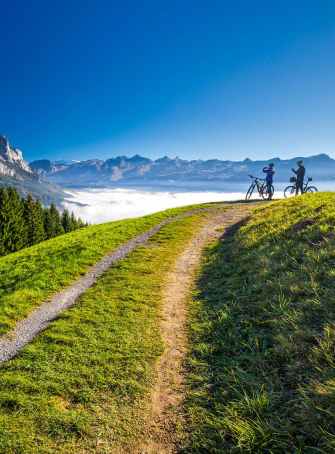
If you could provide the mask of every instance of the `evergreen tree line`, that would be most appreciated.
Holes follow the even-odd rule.
[[[88,224],[84,224],[80,218],[77,220],[72,211],[71,215],[66,209],[60,214],[53,202],[49,208],[43,208],[39,199],[34,200],[30,193],[25,197],[20,198],[18,190],[10,186],[7,190],[3,184],[0,191],[0,256],[2,256],[42,242],[46,240],[87,226]]]

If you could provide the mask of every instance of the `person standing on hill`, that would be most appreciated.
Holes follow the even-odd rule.
[[[272,198],[272,187],[274,172],[275,174],[274,167],[274,163],[270,163],[269,166],[267,166],[263,167],[263,172],[267,174],[266,177],[267,189],[268,195],[268,199],[271,200]]]
[[[298,169],[296,170],[292,168],[291,170],[295,173],[297,177],[296,186],[296,195],[298,195],[298,192],[300,188],[301,194],[303,194],[303,184],[305,173],[305,167],[303,166],[303,162],[304,161],[300,160],[296,162]]]

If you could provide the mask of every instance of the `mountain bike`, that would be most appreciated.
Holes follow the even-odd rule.
[[[295,177],[291,177],[290,180],[290,182],[295,182],[295,184],[291,186],[286,187],[284,191],[284,194],[285,198],[289,198],[290,197],[295,196],[296,192],[296,183],[297,179]],[[317,188],[316,188],[313,186],[308,186],[308,183],[313,180],[311,179],[313,178],[309,177],[308,176],[306,184],[305,182],[303,188],[303,193],[314,193],[318,192]]]
[[[263,197],[263,199],[268,199],[269,197],[269,193],[267,185],[265,179],[261,179],[250,175],[248,176],[254,179],[250,186],[246,194],[245,200],[251,199],[250,198],[256,186],[260,197]],[[274,192],[274,188],[272,184],[271,186],[271,199],[272,197]]]

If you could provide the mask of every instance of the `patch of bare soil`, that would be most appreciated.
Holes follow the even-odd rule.
[[[319,236],[309,243],[310,246],[312,247],[317,244],[319,244],[334,238],[335,236],[335,234],[333,233],[327,233],[329,234],[324,234]]]
[[[183,403],[185,395],[185,372],[183,368],[183,360],[187,353],[187,310],[185,302],[186,298],[194,279],[194,271],[200,264],[203,249],[210,240],[218,239],[228,233],[232,233],[234,227],[250,214],[250,208],[255,206],[252,204],[239,204],[225,212],[219,210],[211,213],[205,225],[177,259],[172,271],[168,273],[166,280],[167,284],[163,292],[163,319],[161,323],[161,332],[166,348],[158,363],[158,378],[151,395],[144,423],[143,431],[146,435],[146,443],[136,450],[136,454],[173,454],[178,453],[178,438],[176,426],[186,424],[183,412]]]
[[[292,226],[292,230],[293,232],[305,230],[307,227],[315,224],[319,221],[318,220],[314,218],[309,218],[311,219],[305,219]]]
[[[314,209],[314,212],[319,213],[321,210],[322,212],[323,207],[324,208],[328,206],[325,204],[322,205]]]

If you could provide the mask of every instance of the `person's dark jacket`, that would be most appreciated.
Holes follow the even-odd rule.
[[[303,180],[305,175],[305,168],[304,166],[300,166],[297,170],[298,171],[293,170],[294,172],[297,176],[297,180]]]

